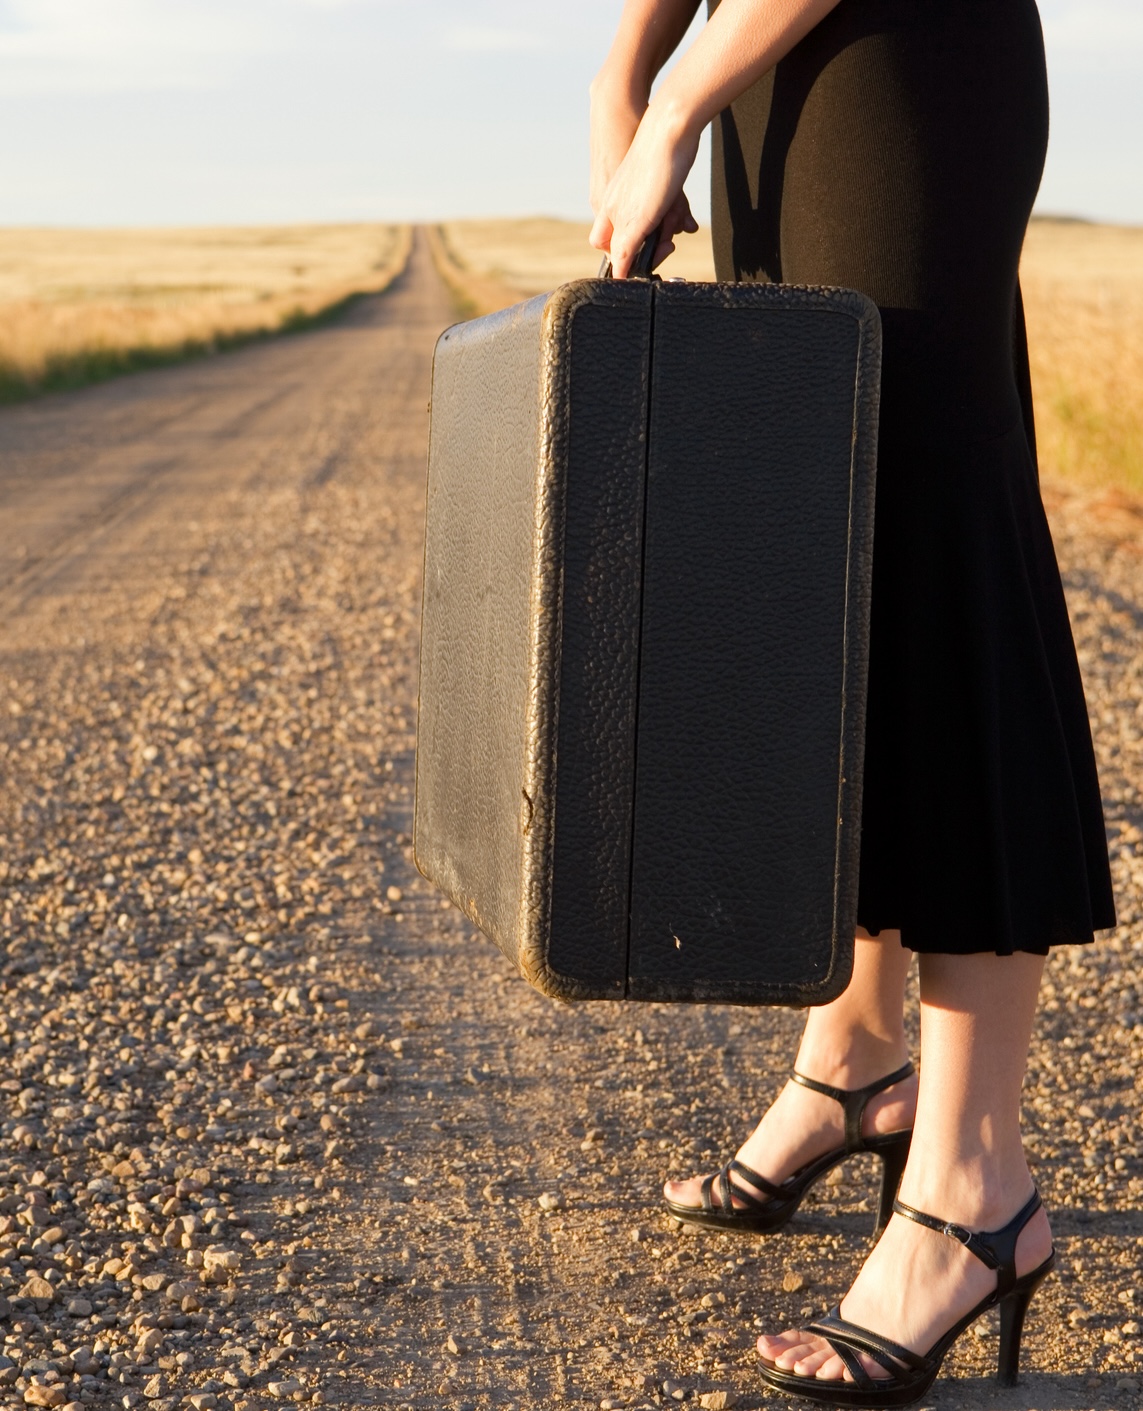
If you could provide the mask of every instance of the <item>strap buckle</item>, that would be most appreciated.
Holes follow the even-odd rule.
[[[956,1224],[950,1222],[943,1225],[942,1233],[967,1247],[971,1242],[973,1237],[971,1232]]]

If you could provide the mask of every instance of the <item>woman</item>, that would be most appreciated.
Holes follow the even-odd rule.
[[[1021,1149],[1020,1095],[1043,961],[1051,945],[1087,942],[1115,922],[1104,830],[1086,709],[1051,540],[1039,497],[1017,266],[1047,144],[1047,98],[1042,37],[1034,0],[717,0],[704,30],[648,104],[651,82],[689,27],[697,0],[627,0],[614,46],[592,89],[593,245],[609,251],[616,276],[626,275],[643,240],[663,220],[662,259],[675,233],[696,229],[682,191],[704,125],[714,122],[714,240],[718,278],[840,285],[866,292],[882,310],[884,351],[858,940],[852,984],[836,1002],[810,1012],[792,1080],[722,1174],[666,1184],[668,1206],[682,1216],[724,1228],[778,1228],[814,1177],[864,1144],[885,1154],[890,1198],[911,1127],[913,1139],[891,1219],[837,1310],[810,1326],[759,1338],[766,1383],[837,1406],[905,1405],[925,1394],[951,1341],[985,1306],[1002,1306],[1001,1378],[1014,1378],[1024,1309],[1053,1262],[1051,1232]],[[913,951],[920,955],[923,1066],[919,1080],[906,1066],[903,990]]]

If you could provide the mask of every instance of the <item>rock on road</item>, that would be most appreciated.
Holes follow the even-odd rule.
[[[399,282],[328,327],[0,413],[0,761],[0,921],[4,934],[0,1039],[0,1405],[257,1408],[285,1403],[456,1408],[696,1404],[766,1407],[752,1372],[753,1336],[835,1302],[862,1253],[872,1217],[872,1170],[855,1165],[809,1200],[787,1234],[752,1241],[682,1233],[655,1209],[661,1178],[720,1164],[787,1069],[799,1016],[732,1009],[553,1004],[533,994],[412,869],[409,846],[426,413],[432,343],[452,314],[420,236]],[[1143,1228],[1138,1076],[1143,1066],[1143,714],[1143,621],[1137,508],[1054,489],[1052,508],[1097,729],[1123,925],[1096,949],[1053,957],[1029,1080],[1029,1141],[1063,1256],[1029,1329],[1025,1385],[1000,1393],[988,1379],[996,1332],[986,1319],[957,1349],[928,1403],[935,1408],[1124,1408],[1143,1405]]]

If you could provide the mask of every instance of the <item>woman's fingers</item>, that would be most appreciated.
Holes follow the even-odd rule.
[[[680,193],[664,215],[662,224],[663,228],[662,235],[663,243],[670,242],[677,233],[693,233],[697,231],[698,225],[691,212],[685,193]],[[666,258],[665,254],[659,258]]]
[[[609,251],[611,243],[613,230],[610,220],[604,212],[596,217],[589,235],[589,244],[600,251]]]
[[[613,234],[609,249],[610,251],[613,278],[624,279],[628,277],[634,264],[634,261],[642,242],[634,243],[628,236]]]
[[[609,249],[613,278],[627,278],[655,225],[645,232],[634,238],[627,235],[616,235],[613,231],[609,245],[596,245],[596,248]],[[657,245],[652,261],[652,269],[656,267],[676,249],[674,242],[664,227],[664,233]],[[631,225],[630,230],[639,230],[639,225]],[[594,238],[591,243],[596,244]]]

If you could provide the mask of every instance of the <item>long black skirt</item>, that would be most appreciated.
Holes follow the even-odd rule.
[[[882,310],[884,346],[859,922],[872,933],[899,927],[904,945],[924,953],[1045,953],[1052,945],[1083,942],[1115,922],[1102,807],[1084,695],[1056,560],[1039,490],[1018,262],[1047,147],[1048,103],[1042,32],[1034,0],[843,0],[819,26],[715,123],[713,221],[718,278],[851,286],[869,295]]]

